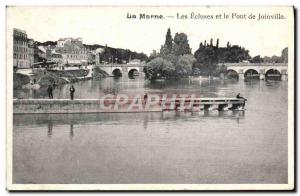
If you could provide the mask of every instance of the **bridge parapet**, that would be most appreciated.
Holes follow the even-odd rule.
[[[234,66],[239,66],[243,67],[250,66],[259,66],[257,67],[266,66],[286,66],[287,68],[288,64],[289,63],[219,63],[219,65],[225,65],[226,67],[231,66],[229,67]]]
[[[145,67],[145,64],[141,63],[142,64],[122,64],[112,63],[110,64],[100,64],[97,66],[102,67]]]

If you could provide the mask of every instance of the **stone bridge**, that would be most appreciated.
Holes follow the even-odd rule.
[[[287,63],[227,63],[223,64],[227,67],[227,75],[234,75],[238,77],[239,79],[252,78],[256,77],[262,80],[267,79],[271,77],[276,77],[281,79],[282,80],[287,80],[288,78],[288,68]]]
[[[138,74],[142,72],[143,72],[143,67],[144,69],[145,64],[106,64],[102,65],[98,65],[99,67],[100,68],[106,72],[111,76],[123,76],[125,73],[129,76],[127,77],[132,77],[133,75]]]

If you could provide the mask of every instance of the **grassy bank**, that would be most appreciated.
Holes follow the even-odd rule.
[[[30,82],[30,78],[29,76],[17,73],[13,73],[13,89],[17,89],[22,88],[22,86],[29,83]]]

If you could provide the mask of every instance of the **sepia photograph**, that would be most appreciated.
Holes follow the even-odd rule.
[[[232,6],[145,6],[12,6],[6,6],[6,103],[7,107],[6,154],[6,186],[9,191],[48,190],[267,190],[294,190],[294,42],[294,6],[266,6],[262,7]]]

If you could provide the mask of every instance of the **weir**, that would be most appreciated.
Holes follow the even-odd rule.
[[[78,99],[74,100],[64,99],[13,99],[13,114],[40,114],[44,113],[48,114],[69,113],[104,113],[113,112],[117,113],[140,112],[152,112],[175,111],[199,111],[208,110],[206,111],[215,110],[221,111],[226,110],[244,110],[246,99],[240,98],[167,98],[168,99],[160,98],[156,100],[132,99],[123,100],[121,99]]]

